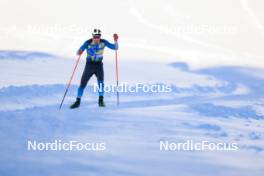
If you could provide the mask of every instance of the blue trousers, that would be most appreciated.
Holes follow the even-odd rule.
[[[95,74],[96,77],[98,82],[99,92],[98,90],[99,96],[104,96],[104,74],[103,63],[101,62],[93,62],[87,61],[82,76],[79,88],[78,89],[77,98],[81,98],[83,94],[85,88],[90,78]]]

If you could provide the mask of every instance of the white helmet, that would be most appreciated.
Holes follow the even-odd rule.
[[[97,35],[101,36],[101,30],[99,29],[94,29],[92,33],[93,36],[97,36]]]

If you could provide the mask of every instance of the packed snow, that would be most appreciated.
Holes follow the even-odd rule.
[[[229,175],[259,175],[263,174],[264,150],[263,134],[264,120],[264,113],[263,109],[264,101],[262,85],[264,84],[264,79],[256,76],[256,69],[244,67],[219,67],[196,70],[189,70],[186,63],[173,63],[164,65],[149,63],[146,71],[135,63],[127,63],[120,60],[121,76],[121,81],[126,81],[130,84],[134,84],[137,77],[140,83],[149,84],[162,83],[172,83],[172,92],[162,93],[146,93],[142,91],[135,93],[120,93],[120,106],[116,105],[115,93],[106,93],[106,108],[97,108],[97,93],[93,91],[92,85],[96,80],[92,79],[85,92],[84,99],[79,109],[75,110],[68,109],[69,104],[74,101],[84,61],[82,60],[69,92],[62,110],[57,110],[66,86],[63,82],[67,80],[75,61],[43,53],[10,51],[2,51],[0,63],[5,66],[0,72],[2,76],[0,95],[2,105],[0,109],[1,119],[1,169],[1,175],[111,175],[173,175],[177,173],[184,175]],[[66,151],[27,151],[27,140],[33,140],[51,142],[57,139],[62,141],[77,140],[82,142],[89,141],[106,141],[107,150],[102,152]],[[207,140],[211,142],[237,142],[239,146],[239,151],[160,151],[160,141],[180,142],[192,139],[196,141]],[[107,58],[105,58],[106,82],[114,81],[114,62]],[[148,82],[147,75],[154,79]],[[135,73],[130,68],[138,69]],[[146,76],[140,76],[140,72]],[[171,77],[166,75],[176,75]],[[156,71],[160,67],[160,71]]]
[[[227,0],[217,1],[206,0],[202,1],[189,0],[185,1],[167,0],[141,1],[137,0],[91,1],[82,0],[72,1],[55,1],[11,0],[7,2],[1,1],[0,48],[0,141],[0,175],[7,176],[39,175],[48,176],[52,175],[79,176],[83,175],[100,176],[172,176],[176,175],[189,176],[234,176],[262,176],[264,172],[264,106],[263,23],[263,2],[245,0],[231,1]],[[98,94],[92,90],[96,81],[95,76],[90,80],[84,94],[80,108],[72,110],[68,108],[75,100],[80,80],[85,63],[85,56],[83,55],[61,110],[59,106],[77,58],[75,54],[80,45],[90,36],[90,31],[95,27],[102,29],[104,37],[112,42],[112,33],[119,33],[119,84],[124,83],[132,87],[139,83],[146,85],[171,85],[171,91],[158,93],[140,91],[136,92],[120,92],[120,105],[116,105],[116,92],[105,92],[106,108],[98,108]],[[28,141],[51,142],[58,140],[65,142],[73,140],[83,143],[87,142],[104,142],[107,149],[103,151],[39,151],[28,150]],[[168,141],[174,143],[185,142],[189,140],[197,142],[206,141],[214,143],[237,143],[238,151],[196,151],[170,151],[160,150],[160,141]],[[105,81],[106,85],[116,85],[114,52],[106,49],[104,59]]]

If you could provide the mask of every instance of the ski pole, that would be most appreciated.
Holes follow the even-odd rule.
[[[74,76],[75,72],[80,60],[81,56],[81,54],[79,55],[77,60],[73,71],[69,81],[67,84],[65,92],[60,105],[59,108],[60,110],[61,108],[63,103],[69,88],[72,80]]]
[[[117,105],[119,105],[119,98],[118,85],[119,85],[118,82],[119,81],[118,76],[118,63],[117,54],[117,50],[115,50],[115,54],[116,66],[116,77],[117,91],[116,89],[117,93],[116,96],[117,94]]]
[[[116,89],[117,95],[116,93],[117,99],[117,105],[119,105],[119,99],[118,84],[118,80],[119,82],[118,75],[118,61],[117,52],[117,48],[115,51],[115,58],[116,72],[116,77],[117,91]],[[113,35],[115,43],[117,44],[118,39],[118,35],[116,34]]]

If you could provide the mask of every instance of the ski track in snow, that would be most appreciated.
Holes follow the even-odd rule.
[[[137,18],[139,22],[143,24],[148,27],[161,32],[165,34],[170,34],[168,35],[173,36],[186,41],[202,46],[208,48],[219,50],[226,53],[230,55],[232,55],[234,54],[232,50],[225,48],[222,47],[211,43],[205,42],[198,40],[195,39],[190,36],[181,34],[179,34],[170,30],[163,26],[154,24],[143,16],[133,2],[134,1],[129,1],[130,7],[130,12],[133,16]]]
[[[260,21],[254,11],[249,7],[248,0],[240,0],[241,5],[244,10],[246,11],[250,18],[255,24],[256,28],[261,32],[262,36],[264,36],[264,26]]]
[[[173,85],[172,92],[158,94],[139,92],[135,94],[129,93],[120,93],[121,103],[117,108],[115,93],[106,93],[107,108],[97,108],[97,93],[92,93],[92,87],[88,86],[86,90],[84,100],[80,108],[76,110],[71,110],[67,108],[72,101],[74,101],[78,84],[72,84],[62,110],[57,109],[65,89],[65,84],[57,82],[41,84],[42,80],[38,80],[39,84],[30,84],[21,82],[16,85],[1,84],[0,93],[0,100],[2,104],[0,111],[0,137],[1,141],[0,148],[0,175],[94,175],[98,176],[105,175],[113,176],[120,175],[143,176],[150,175],[154,176],[163,175],[168,176],[178,172],[182,175],[224,175],[250,175],[259,176],[263,174],[264,168],[263,164],[264,160],[264,114],[263,110],[264,100],[263,88],[264,79],[255,75],[255,69],[243,67],[224,67],[206,68],[198,70],[189,70],[188,64],[176,62],[165,66],[169,69],[173,68],[177,74],[185,73],[191,76],[197,75],[201,78],[208,77],[213,80],[217,80],[220,84],[204,85],[190,84],[186,87],[178,86],[177,82]],[[82,142],[93,141],[105,141],[108,149],[103,152],[83,152],[27,151],[27,140],[33,140],[51,142],[57,138],[64,141],[77,140]],[[166,140],[177,142],[183,142],[190,139],[197,141],[206,140],[213,142],[238,142],[240,150],[235,152],[212,152],[208,151],[200,152],[159,152],[159,141]],[[53,63],[54,69],[60,69],[67,66],[58,64],[58,58],[48,57],[48,60],[36,60],[34,54],[30,58],[31,53],[24,53],[0,52],[0,64],[5,63],[6,59],[16,59],[17,63],[28,62],[28,69],[36,70],[35,66],[43,62]],[[34,80],[37,75],[33,74],[20,77]],[[9,75],[9,71],[5,70],[1,74]],[[156,71],[149,69],[155,78]],[[158,84],[167,83],[159,79]],[[264,73],[259,68],[258,73]],[[60,75],[53,75],[59,79]],[[69,77],[65,76],[65,80]]]

